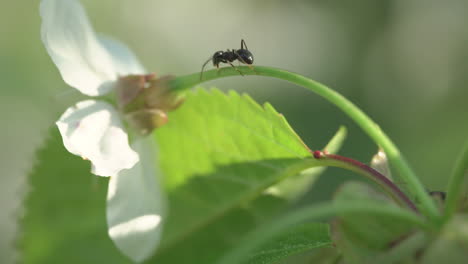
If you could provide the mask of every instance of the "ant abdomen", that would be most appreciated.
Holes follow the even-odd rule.
[[[236,52],[238,56],[240,61],[244,63],[249,65],[253,64],[253,60],[254,62],[253,56],[251,52],[245,49],[240,49],[236,51]]]

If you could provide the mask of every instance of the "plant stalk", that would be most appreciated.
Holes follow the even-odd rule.
[[[405,193],[401,191],[399,187],[394,184],[393,182],[376,170],[360,162],[347,157],[342,156],[334,154],[327,154],[323,152],[319,151],[315,151],[313,156],[317,159],[327,161],[327,165],[330,166],[337,167],[350,170],[362,175],[371,180],[375,182],[380,186],[399,204],[407,207],[418,214],[419,212],[415,204],[408,197]]]

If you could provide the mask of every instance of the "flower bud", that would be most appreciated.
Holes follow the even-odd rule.
[[[129,124],[141,134],[146,135],[150,133],[156,128],[160,127],[168,122],[168,118],[167,113],[178,108],[183,103],[183,99],[169,88],[169,81],[174,78],[170,76],[165,76],[158,78],[153,74],[148,75],[131,75],[120,78],[117,90],[117,99],[120,110],[124,115]]]

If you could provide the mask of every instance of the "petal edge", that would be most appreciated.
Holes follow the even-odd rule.
[[[134,261],[140,262],[146,259],[152,255],[159,243],[162,232],[162,222],[165,216],[165,198],[161,192],[157,177],[158,173],[154,165],[155,159],[151,148],[153,145],[152,138],[148,137],[135,142],[132,146],[137,150],[142,160],[131,169],[122,171],[115,177],[111,177],[109,184],[107,199],[107,214],[108,232],[113,241],[120,250]]]
[[[92,172],[99,176],[114,176],[122,170],[132,168],[139,160],[138,154],[129,146],[128,137],[119,118],[117,111],[108,103],[92,100],[78,102],[75,106],[68,108],[56,123],[62,136],[63,142],[66,149],[70,152],[92,162]]]
[[[47,51],[60,72],[62,77],[67,84],[77,89],[84,94],[91,96],[95,96],[102,95],[110,91],[113,86],[109,84],[117,79],[117,77],[111,56],[103,45],[98,40],[84,9],[78,1],[74,0],[42,0],[40,6],[40,12],[42,19],[41,34],[42,40]]]

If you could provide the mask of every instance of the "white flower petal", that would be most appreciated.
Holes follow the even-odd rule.
[[[91,100],[78,102],[74,107],[69,107],[56,123],[62,136],[64,145],[68,151],[91,161],[93,173],[100,176],[114,176],[122,170],[132,168],[139,159],[138,154],[130,148],[128,141],[128,137],[120,121],[117,111],[108,103]]]
[[[99,34],[98,38],[101,43],[107,50],[111,56],[115,70],[116,70],[117,74],[121,76],[133,74],[146,74],[146,71],[139,61],[135,54],[123,43],[110,37]]]
[[[149,137],[136,142],[131,146],[137,150],[140,155],[140,162],[136,164],[133,168],[121,172],[116,176],[110,178],[107,200],[107,213],[108,233],[118,248],[126,255],[134,261],[139,262],[144,260],[151,256],[158,244],[162,233],[161,221],[165,216],[165,202],[164,197],[161,192],[156,178],[158,174],[155,167],[154,148],[152,139]]]
[[[66,83],[83,93],[90,96],[95,96],[105,94],[113,87],[112,82],[118,77],[116,70],[113,65],[113,61],[109,53],[97,38],[93,29],[83,8],[79,2],[75,0],[42,0],[40,7],[40,12],[42,19],[42,29],[41,27],[42,40],[49,54],[61,73],[62,77]]]

